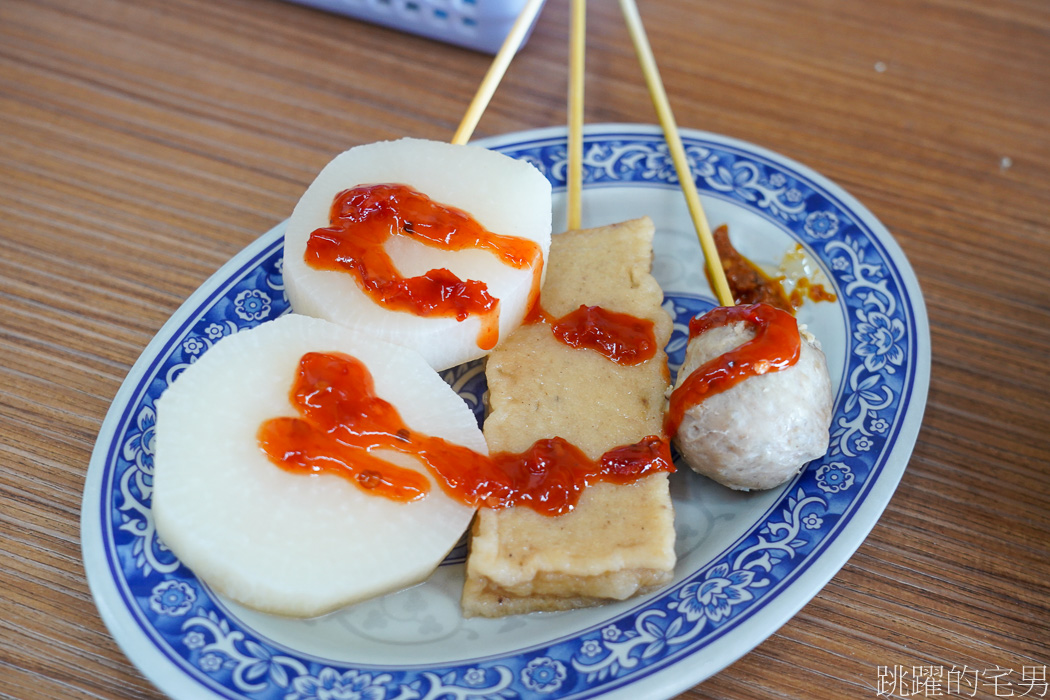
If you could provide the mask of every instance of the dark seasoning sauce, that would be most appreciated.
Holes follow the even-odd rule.
[[[832,293],[827,291],[822,284],[812,282],[804,277],[797,280],[790,294],[785,291],[783,284],[784,277],[771,277],[735,249],[730,240],[727,225],[721,225],[712,234],[726,278],[736,304],[745,305],[765,303],[793,314],[804,302],[807,298],[811,301],[836,301],[837,297]],[[800,252],[800,246],[796,249],[795,254]]]
[[[309,474],[334,473],[373,493],[403,503],[425,498],[430,486],[424,474],[398,466],[373,454],[374,450],[391,450],[418,458],[447,494],[470,506],[497,508],[522,505],[551,516],[571,511],[586,486],[598,481],[625,484],[653,473],[674,471],[668,440],[663,436],[648,436],[637,443],[613,448],[594,461],[560,436],[538,441],[522,454],[500,453],[486,456],[438,438],[420,434],[405,425],[395,407],[375,394],[372,377],[362,362],[342,353],[309,353],[301,358],[290,399],[301,417],[271,419],[260,426],[258,444],[274,463],[292,472]],[[315,268],[348,271],[367,295],[386,308],[422,316],[441,315],[463,320],[476,315],[483,320],[478,346],[488,350],[498,342],[498,300],[490,295],[484,282],[460,280],[448,270],[432,270],[419,277],[403,278],[383,248],[392,235],[408,235],[430,246],[446,250],[476,248],[491,251],[510,267],[533,270],[533,285],[527,322],[548,324],[555,337],[571,347],[591,349],[622,365],[635,365],[653,358],[657,351],[652,321],[586,305],[555,319],[538,303],[542,257],[539,247],[530,241],[490,233],[465,212],[438,203],[404,185],[383,184],[357,187],[341,192],[332,204],[330,226],[312,232],[304,259]]]

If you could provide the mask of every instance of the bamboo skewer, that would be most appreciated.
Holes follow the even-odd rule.
[[[584,114],[584,86],[586,0],[572,0],[571,7],[568,118],[567,159],[567,230],[579,229],[581,224],[583,128]]]
[[[706,216],[703,210],[693,177],[670,105],[640,16],[634,0],[620,0],[620,4],[655,108],[704,254],[708,271],[719,304],[723,306],[733,306],[735,302],[728,285]]]
[[[520,46],[543,4],[545,0],[528,0],[521,11],[490,66],[450,143],[458,145],[466,144],[470,139],[472,134],[515,54]]]

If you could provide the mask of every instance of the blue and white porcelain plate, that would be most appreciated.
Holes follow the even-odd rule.
[[[824,344],[836,396],[830,451],[781,489],[749,495],[723,488],[683,468],[672,477],[679,559],[674,582],[653,595],[593,609],[490,620],[461,618],[458,607],[465,549],[458,547],[426,583],[317,619],[292,621],[252,612],[219,597],[176,560],[156,534],[150,512],[156,400],[175,376],[224,336],[266,322],[289,309],[282,287],[282,226],[270,231],[229,262],[180,308],[145,350],[122,386],[102,427],[88,472],[82,511],[83,553],[88,579],[103,619],[128,656],[159,688],[174,698],[437,700],[584,698],[666,698],[691,687],[747,653],[796,613],[839,570],[877,521],[903,474],[919,430],[929,382],[929,333],[923,300],[910,266],[889,233],[863,206],[830,181],[798,163],[743,142],[686,130],[683,138],[711,225],[726,223],[740,252],[758,263],[775,264],[798,245],[838,300],[804,305],[797,315]],[[654,268],[677,328],[668,348],[673,370],[683,361],[687,319],[714,305],[697,242],[662,135],[654,126],[602,125],[585,130],[583,225],[596,226],[648,215],[657,223]],[[481,144],[535,164],[556,186],[555,224],[564,220],[565,130],[552,128],[489,139]],[[479,412],[485,381],[477,363],[447,371],[446,378]]]

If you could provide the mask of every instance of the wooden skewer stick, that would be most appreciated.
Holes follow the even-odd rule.
[[[584,80],[586,0],[572,0],[571,6],[568,117],[567,162],[567,229],[572,230],[581,228],[582,173],[584,105]]]
[[[640,16],[634,0],[620,0],[620,4],[659,120],[705,257],[708,271],[717,298],[721,306],[733,306],[735,302],[727,281],[708,222],[703,210],[693,177],[670,105]]]
[[[484,77],[451,142],[458,145],[466,144],[470,139],[474,130],[515,54],[522,43],[545,0],[528,0],[522,9]]]

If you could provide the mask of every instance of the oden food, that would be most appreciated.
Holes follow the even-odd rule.
[[[519,325],[539,291],[551,230],[551,186],[545,177],[529,164],[483,148],[414,139],[360,145],[336,157],[325,167],[304,194],[287,223],[284,274],[288,297],[295,312],[324,318],[377,338],[416,349],[435,369],[444,369],[484,355]]]
[[[458,395],[414,351],[364,337],[354,331],[323,320],[292,314],[223,339],[181,374],[159,400],[153,511],[158,533],[179,559],[217,591],[247,606],[275,614],[304,617],[322,614],[356,601],[417,583],[427,577],[456,543],[468,525],[475,510],[446,495],[414,457],[389,450],[372,451],[431,485],[426,496],[407,503],[370,492],[372,474],[366,471],[355,481],[333,472],[299,473],[279,467],[264,451],[259,432],[272,421],[304,419],[304,410],[292,395],[304,356],[317,352],[360,361],[372,377],[376,396],[392,405],[410,428],[485,453],[486,446],[473,414]]]
[[[487,359],[490,412],[483,428],[491,451],[519,451],[535,441],[557,435],[584,451],[592,460],[624,445],[666,445],[662,438],[664,397],[669,378],[664,350],[673,324],[661,307],[663,293],[650,273],[653,226],[647,218],[608,227],[555,235],[542,300],[543,310],[553,321],[592,306],[647,322],[651,329],[652,355],[639,362],[621,363],[592,348],[575,347],[556,336],[550,323],[531,323],[520,328]],[[666,468],[630,483],[597,483],[588,488],[573,511],[552,518],[521,507],[479,510],[472,533],[462,605],[465,614],[491,617],[535,611],[562,610],[621,600],[669,583],[675,565],[673,514]]]
[[[828,449],[833,408],[833,399],[826,361],[818,340],[799,326],[791,314],[766,304],[717,308],[690,323],[690,338],[684,362],[670,400],[668,433],[673,435],[682,457],[692,469],[736,490],[767,489],[780,485],[796,474],[809,461],[823,456]]]

